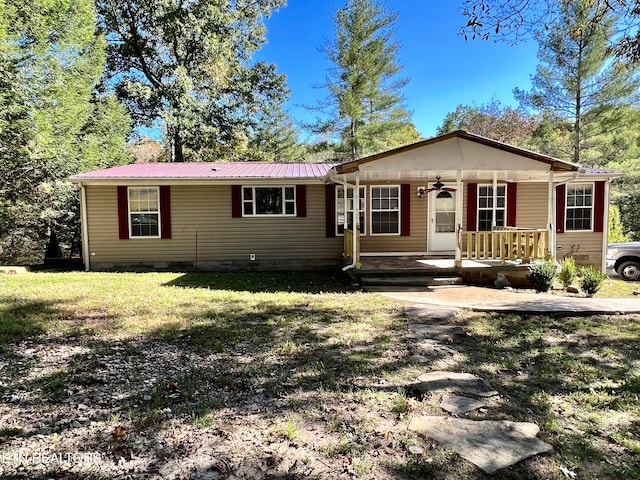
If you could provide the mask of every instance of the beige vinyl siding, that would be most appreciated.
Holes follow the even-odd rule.
[[[411,227],[409,236],[393,235],[371,235],[371,185],[378,186],[400,186],[403,182],[399,182],[394,184],[388,183],[367,184],[367,202],[366,209],[367,235],[361,236],[361,253],[411,252],[427,252],[427,208],[428,202],[426,197],[422,199],[418,198],[416,193],[418,186],[425,186],[424,182],[410,185],[410,217]]]
[[[249,254],[255,254],[257,260],[279,260],[304,259],[315,260],[332,259],[339,260],[342,253],[342,238],[325,238],[325,185],[307,185],[307,217],[286,217],[282,216],[231,218],[231,186],[181,185],[171,185],[171,195],[172,238],[167,240],[134,238],[120,241],[118,234],[117,186],[87,186],[87,202],[90,257],[92,263],[101,264],[132,264],[156,262],[195,262],[197,252],[198,262],[236,260],[249,260]]]
[[[561,233],[557,234],[557,259],[561,260],[567,256],[574,256],[577,265],[590,265],[599,270],[602,266],[602,250],[604,233],[600,232],[570,232],[566,233]]]
[[[548,183],[519,183],[517,187],[516,226],[521,228],[544,229],[548,228]]]
[[[547,228],[548,210],[547,206],[548,196],[548,183],[517,183],[516,226],[524,228]],[[463,230],[467,230],[468,206],[468,194],[467,183],[465,183],[463,189],[463,217],[462,222]],[[491,184],[491,180],[474,182],[480,185]],[[507,205],[507,216],[509,207],[511,206]],[[498,184],[503,185],[503,181]]]

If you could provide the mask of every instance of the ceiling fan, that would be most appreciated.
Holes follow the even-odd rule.
[[[455,188],[445,187],[445,184],[441,182],[441,176],[436,176],[436,181],[433,185],[432,183],[432,188],[427,189],[423,189],[421,188],[418,193],[419,196],[423,196],[427,193],[434,191],[438,191],[455,192],[456,190]]]
[[[454,192],[457,190],[454,188],[446,187],[444,186],[446,185],[441,182],[441,178],[440,176],[436,176],[436,181],[433,185],[432,183],[432,188],[428,189],[427,188],[427,192],[436,191],[443,191]]]

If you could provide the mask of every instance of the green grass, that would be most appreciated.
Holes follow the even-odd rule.
[[[593,296],[596,298],[634,298],[638,296],[633,294],[634,291],[640,291],[640,282],[627,282],[622,280],[609,278],[604,283],[600,290]]]
[[[12,421],[0,426],[0,446],[5,450],[33,438],[63,449],[67,439],[89,451],[110,452],[110,435],[118,425],[130,433],[119,442],[150,462],[152,447],[173,458],[199,449],[184,439],[203,439],[203,448],[220,448],[212,455],[230,465],[255,463],[257,471],[295,449],[302,463],[315,456],[331,471],[354,470],[357,475],[401,478],[556,479],[562,466],[575,470],[579,478],[636,479],[640,470],[640,316],[561,318],[464,313],[458,320],[470,334],[451,345],[463,355],[446,368],[480,374],[500,393],[499,403],[477,418],[531,421],[541,426],[540,437],[554,446],[554,453],[529,460],[489,477],[453,453],[406,429],[412,415],[443,415],[436,400],[411,398],[411,381],[433,365],[410,365],[402,305],[377,295],[358,291],[345,276],[322,273],[183,274],[169,273],[28,273],[0,278],[0,394]],[[60,421],[77,419],[86,397],[97,405],[89,427],[58,427]],[[636,284],[610,280],[597,296],[624,293],[629,286],[629,297]],[[407,451],[407,445],[420,445],[427,453],[417,456]],[[14,404],[7,401],[15,394],[21,399]]]
[[[513,315],[473,315],[468,319],[467,362],[462,368],[485,377],[509,398],[508,414],[519,421],[533,421],[541,427],[543,434],[557,449],[559,463],[574,466],[579,478],[633,478],[640,467],[638,425],[640,418],[640,316],[621,316],[578,318],[525,317]]]

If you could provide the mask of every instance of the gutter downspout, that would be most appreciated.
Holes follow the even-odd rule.
[[[80,202],[81,224],[81,231],[82,253],[86,272],[90,271],[90,261],[88,227],[87,201],[86,194],[86,187],[81,181],[79,184],[81,189]]]
[[[353,252],[352,263],[345,266],[342,270],[345,271],[356,268],[357,266],[356,252],[357,244],[356,232],[359,232],[359,181],[359,173],[356,171],[356,184],[354,192],[354,217],[353,221],[354,225],[353,244]],[[346,192],[349,185],[348,182],[337,179],[333,172],[329,174],[329,178],[332,182],[342,186],[345,191],[344,200],[345,198],[345,228],[346,226],[346,203],[347,197]]]

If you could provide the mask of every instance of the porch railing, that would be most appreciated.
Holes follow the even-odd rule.
[[[498,260],[505,261],[510,260],[515,261],[519,260],[523,263],[529,263],[535,259],[549,259],[549,235],[547,229],[532,229],[513,227],[500,227],[491,231],[459,231],[457,236],[458,246],[465,260]]]

